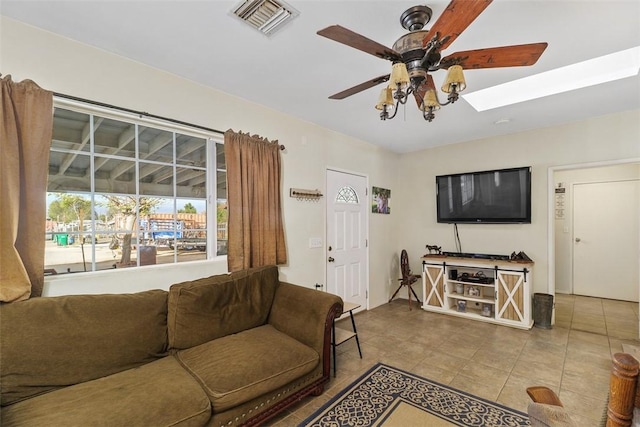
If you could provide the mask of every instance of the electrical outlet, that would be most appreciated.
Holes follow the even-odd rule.
[[[320,248],[323,246],[322,239],[323,238],[317,237],[313,237],[309,239],[309,248]]]

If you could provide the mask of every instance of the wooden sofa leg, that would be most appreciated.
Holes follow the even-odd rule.
[[[607,411],[607,427],[622,427],[631,426],[632,422],[634,406],[638,384],[639,364],[637,360],[631,355],[624,353],[616,353],[613,357],[613,367],[611,371],[609,393],[610,391],[609,401]]]
[[[315,388],[311,393],[311,395],[316,396],[320,396],[324,391],[324,385],[322,384]]]

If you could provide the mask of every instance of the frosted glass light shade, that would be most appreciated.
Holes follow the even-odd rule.
[[[442,91],[446,93],[451,93],[453,90],[454,85],[457,92],[461,92],[466,88],[466,84],[465,79],[463,73],[463,68],[459,65],[450,66],[444,83],[442,87]]]
[[[382,88],[379,98],[378,102],[375,107],[375,108],[379,110],[383,110],[385,105],[386,106],[392,106],[394,103],[394,101],[391,87]]]
[[[404,63],[399,62],[393,64],[392,69],[389,85],[391,88],[396,89],[399,82],[403,90],[409,83],[409,77],[407,69]]]

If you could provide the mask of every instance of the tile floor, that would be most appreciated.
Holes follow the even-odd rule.
[[[269,424],[277,427],[296,426],[328,400],[377,362],[383,362],[525,412],[529,401],[525,390],[530,385],[547,385],[558,394],[574,420],[581,426],[597,426],[603,413],[607,395],[612,353],[621,352],[623,343],[638,345],[638,304],[604,299],[558,294],[555,299],[556,311],[556,323],[552,329],[533,328],[528,331],[423,311],[415,306],[409,312],[407,300],[398,299],[369,311],[358,313],[355,318],[364,359],[359,358],[355,340],[350,340],[337,348],[337,376],[332,379],[321,396],[305,398],[299,404]],[[348,323],[341,327],[350,328]]]

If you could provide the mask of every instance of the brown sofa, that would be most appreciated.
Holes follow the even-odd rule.
[[[330,375],[330,334],[332,321],[342,310],[342,299],[329,294],[279,281],[277,267],[272,266],[176,284],[169,291],[153,290],[134,294],[82,295],[34,299],[0,306],[0,379],[1,403],[0,422],[2,426],[221,426],[258,424],[309,394],[320,394]]]

